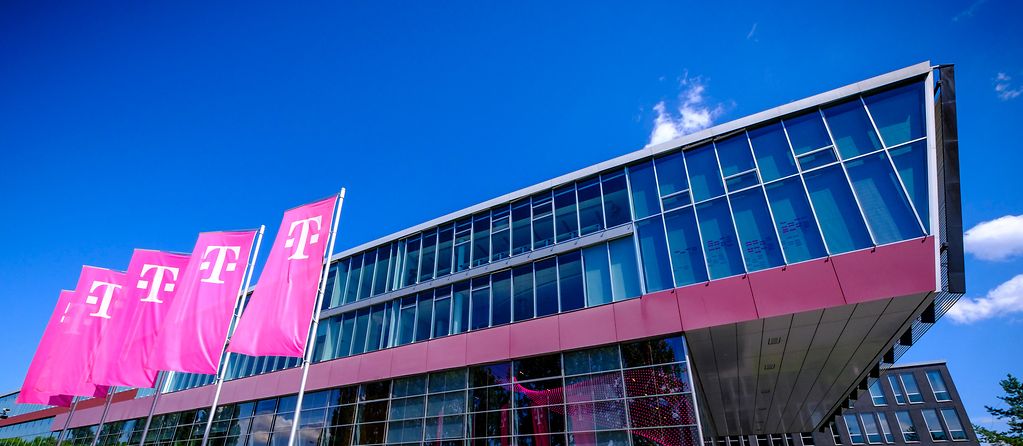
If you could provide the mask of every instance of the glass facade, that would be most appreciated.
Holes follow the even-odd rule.
[[[301,446],[334,445],[434,444],[439,445],[633,445],[663,444],[699,446],[696,411],[683,338],[676,336],[475,366],[307,393],[303,404],[299,432]],[[292,395],[222,406],[215,412],[210,443],[215,446],[286,446],[294,418],[297,396]],[[196,444],[201,440],[208,414],[206,408],[154,416],[145,445],[163,446]],[[138,445],[145,419],[135,419],[104,424],[100,439],[100,446]],[[92,442],[95,426],[71,430],[69,446],[86,446]]]

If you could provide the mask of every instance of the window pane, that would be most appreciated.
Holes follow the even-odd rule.
[[[893,443],[895,442],[889,422],[887,416],[884,412],[879,412],[878,415],[880,426],[886,443]]]
[[[531,234],[531,207],[529,199],[524,199],[512,204],[511,216],[512,236],[512,255],[523,253],[531,250],[532,243]]]
[[[510,269],[492,274],[492,319],[491,324],[494,326],[510,322],[512,309],[511,307],[512,299],[511,293],[512,293],[511,273]]]
[[[583,261],[585,268],[585,281],[587,302],[587,306],[594,306],[612,302],[613,298],[612,293],[609,260],[607,246],[606,244],[599,244],[582,250]]]
[[[431,334],[433,302],[432,291],[420,292],[419,295],[416,328],[416,341],[423,341],[429,339]]]
[[[489,277],[482,277],[484,278],[473,279],[473,288],[471,296],[471,329],[475,330],[488,327],[490,323],[490,298]]]
[[[629,181],[631,189],[634,214],[636,219],[640,219],[660,212],[659,197],[653,169],[651,161],[628,167]]]
[[[669,155],[656,159],[655,162],[660,196],[665,196],[685,190],[689,188],[686,176],[684,159],[682,152],[676,152]]]
[[[844,417],[850,438],[852,444],[864,444],[864,437],[857,418],[854,414],[846,414]]]
[[[558,311],[558,299],[556,258],[552,257],[534,263],[535,269],[536,305],[536,315],[539,317],[557,313]]]
[[[376,251],[373,250],[366,253],[364,259],[364,266],[362,272],[362,277],[360,282],[360,286],[358,300],[361,300],[369,297],[373,282],[373,276],[376,259]]]
[[[880,153],[855,160],[847,163],[849,175],[876,240],[880,244],[904,240],[923,235],[911,207],[885,154]]]
[[[555,212],[556,239],[558,243],[578,236],[578,220],[576,208],[576,198],[574,185],[569,185],[558,189],[554,192]]]
[[[606,227],[611,228],[628,222],[632,220],[630,210],[628,193],[624,171],[621,171],[610,174],[602,175],[602,190],[604,201],[604,210]]]
[[[440,292],[438,289],[438,299],[435,300],[434,307],[435,312],[433,328],[433,336],[438,337],[445,336],[449,333],[450,315],[451,306],[450,291],[448,291],[448,296],[440,298]]]
[[[533,268],[531,264],[527,264],[513,269],[513,313],[514,321],[519,321],[529,319],[534,316]]]
[[[398,325],[397,344],[402,345],[410,343],[415,339],[415,325],[416,302],[415,297],[408,297],[401,300],[401,306],[399,316]]]
[[[363,256],[360,254],[352,257],[351,267],[348,284],[345,293],[344,303],[351,303],[357,300],[359,285],[363,260]]]
[[[799,156],[799,164],[802,170],[809,170],[836,162],[838,159],[833,147],[829,147],[815,152]]]
[[[919,441],[919,435],[912,420],[908,411],[900,411],[896,413],[896,417],[899,423],[901,431],[905,442],[914,442]]]
[[[686,152],[687,165],[691,186],[694,201],[700,201],[722,195],[724,191],[720,172],[712,145],[706,145]]]
[[[814,258],[824,257],[826,252],[804,189],[801,180],[797,177],[769,184],[765,186],[769,202],[781,241],[782,247],[790,264]]]
[[[923,400],[918,384],[913,373],[904,373],[900,374],[900,378],[906,391],[907,398],[910,403],[921,403]]]
[[[813,111],[795,118],[785,120],[784,125],[791,143],[793,149],[796,155],[800,155],[807,152],[827,146],[832,144],[819,112]]]
[[[329,270],[328,279],[325,290],[325,295],[321,309],[326,309],[336,307],[341,305],[346,282],[347,282],[349,259],[345,259],[332,264]]]
[[[715,143],[721,166],[723,176],[727,177],[735,175],[739,173],[748,171],[755,168],[752,154],[745,132]]]
[[[353,313],[346,313],[342,319],[341,328],[340,340],[338,344],[338,349],[336,357],[344,357],[350,355],[353,338],[353,333],[355,318]]]
[[[457,222],[455,228],[455,239],[454,256],[455,272],[463,271],[469,268],[470,262],[470,253],[472,230],[472,218],[466,218]]]
[[[505,207],[492,210],[491,261],[494,261],[509,257],[510,253],[510,236],[509,209],[506,205]]]
[[[868,443],[875,444],[882,442],[882,438],[875,418],[873,413],[866,413],[860,415]]]
[[[533,239],[533,249],[538,249],[549,245],[554,244],[553,208],[551,192],[548,192],[532,196]]]
[[[897,404],[901,405],[906,403],[905,395],[902,391],[896,375],[892,374],[887,376],[888,380]]]
[[[326,361],[334,358],[340,327],[341,317],[335,316],[322,321],[318,326],[316,343],[313,358],[317,361]]]
[[[454,226],[449,224],[440,228],[438,237],[437,260],[437,267],[436,276],[441,277],[450,274],[452,267],[452,258],[453,236]]]
[[[560,307],[561,312],[569,311],[585,307],[582,277],[582,266],[581,255],[579,251],[569,252],[558,256]]]
[[[367,346],[366,351],[374,351],[380,348],[381,344],[381,335],[384,319],[384,304],[380,304],[372,307],[371,310],[368,330],[367,335]]]
[[[922,137],[926,135],[925,113],[925,92],[923,83],[916,83],[863,98],[885,143],[890,147],[908,141]]]
[[[672,273],[670,267],[665,232],[661,216],[655,217],[640,221],[636,225],[647,292],[659,291],[673,288]]]
[[[887,405],[886,398],[881,387],[880,380],[878,379],[871,383],[869,387],[869,391],[872,401],[875,406],[882,406]]]
[[[936,370],[929,370],[926,374],[936,400],[941,401],[950,401],[950,396],[947,387],[940,371]]]
[[[922,220],[925,227],[929,229],[929,207],[926,141],[921,141],[891,150],[890,154],[902,180]]]
[[[463,281],[453,285],[453,289],[452,306],[453,304],[452,314],[451,333],[455,334],[463,332],[467,330],[469,319],[469,300],[470,290],[468,281]]]
[[[766,182],[796,173],[796,166],[780,122],[772,125],[758,129],[749,131],[749,135],[762,179]]]
[[[436,250],[437,232],[432,230],[424,233],[422,241],[422,251],[419,278],[420,281],[425,281],[433,278],[436,258]]]
[[[617,301],[640,296],[642,292],[640,283],[639,268],[634,241],[633,237],[625,237],[608,242],[611,260],[611,279],[614,300]]]
[[[924,419],[932,440],[937,441],[947,441],[948,437],[941,425],[938,417],[937,410],[933,409],[926,409],[922,411]]]
[[[953,408],[942,408],[941,412],[953,440],[966,440],[967,436],[962,423],[958,415],[958,412]]]
[[[352,353],[353,355],[365,352],[366,337],[369,318],[369,314],[368,309],[360,309],[357,313],[353,337]]]
[[[579,204],[580,235],[584,235],[595,232],[603,228],[603,218],[602,205],[600,193],[600,185],[598,177],[579,182],[577,191]]]
[[[478,266],[489,263],[490,255],[490,222],[491,220],[489,211],[484,213],[475,215],[473,225],[473,235],[472,266]]]
[[[883,148],[880,141],[875,133],[860,99],[856,99],[824,110],[824,114],[841,156],[845,159]]]
[[[419,257],[421,241],[419,237],[414,238],[406,241],[406,246],[405,259],[403,265],[404,271],[402,279],[402,286],[408,286],[416,283],[418,278],[419,261]]]
[[[695,217],[692,206],[667,213],[664,216],[667,233],[667,238],[672,262],[673,274],[676,286],[680,286],[707,281],[707,271],[702,251]]]
[[[841,253],[872,246],[872,243],[844,174],[839,166],[832,166],[805,175],[806,184],[819,222],[822,228],[826,242],[832,254]]]
[[[728,204],[724,198],[697,205],[697,212],[708,268],[712,279],[720,278],[743,273],[744,269],[732,221],[729,214]]]
[[[384,246],[377,249],[377,257],[373,282],[372,295],[377,295],[387,291],[386,284],[386,280],[389,273],[388,269],[390,257],[390,246]]]
[[[755,271],[781,265],[784,263],[781,250],[778,243],[773,222],[765,200],[763,191],[759,187],[732,195],[731,201],[738,233],[748,270]]]

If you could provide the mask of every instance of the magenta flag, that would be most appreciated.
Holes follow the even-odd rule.
[[[332,197],[286,211],[260,278],[232,336],[228,351],[255,356],[277,356],[302,357],[306,345],[323,265],[323,258],[328,245],[336,198]]]
[[[74,291],[62,290],[44,332],[27,372],[21,389],[17,398],[18,403],[38,404],[67,407],[71,405],[73,397],[66,395],[56,395],[36,390],[37,382],[48,358],[50,351],[57,335],[59,320],[73,297]]]
[[[146,367],[146,363],[152,351],[155,335],[176,295],[178,282],[191,258],[187,255],[140,249],[136,249],[129,264],[125,289],[122,299],[112,304],[117,314],[124,316],[111,319],[105,328],[97,350],[92,376],[92,382],[105,385],[150,388],[155,387],[158,370]]]
[[[122,300],[126,277],[125,273],[97,267],[83,266],[76,290],[60,315],[52,345],[36,386],[36,390],[56,394],[83,396],[105,396],[106,388],[92,383],[91,374],[98,345],[104,330],[112,319],[124,317],[115,303]]]
[[[242,286],[251,248],[256,231],[234,231],[230,232],[209,232],[200,234],[184,273],[176,285],[177,292],[155,337],[147,366],[152,369],[207,374],[215,374],[220,362],[223,345],[226,339],[235,305]]]

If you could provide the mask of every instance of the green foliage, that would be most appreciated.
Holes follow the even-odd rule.
[[[1023,446],[1023,383],[1012,374],[1008,374],[1007,378],[999,382],[1006,395],[997,397],[1009,407],[1004,409],[985,405],[986,411],[1000,420],[1004,420],[1008,426],[1008,431],[998,431],[977,426],[973,426],[983,442],[994,444],[1002,444],[1014,446]]]

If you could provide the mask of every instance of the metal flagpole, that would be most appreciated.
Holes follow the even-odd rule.
[[[325,286],[335,242],[340,214],[345,195],[346,188],[342,188],[337,196],[337,204],[331,230],[329,245],[321,274],[318,293],[316,297],[309,335],[303,361],[301,383],[297,397],[295,414],[289,438],[288,446],[294,446],[299,424],[303,401],[311,359],[314,351],[317,331],[318,327],[322,302],[325,292]]]
[[[244,308],[247,295],[259,251],[265,228],[265,225],[261,225],[258,231],[258,236],[255,245],[244,283],[239,291],[234,312],[227,337],[224,343],[221,354],[222,360],[215,378],[216,388],[213,401],[207,417],[207,421],[202,439],[201,446],[206,446],[208,441],[216,409],[218,405],[225,375],[228,367],[231,354],[227,352],[227,348],[230,342],[231,335]]]
[[[100,435],[114,395],[116,392],[116,386],[111,386],[108,391],[106,398],[106,400],[102,414],[91,444],[92,446],[96,446],[99,440]]]
[[[166,371],[159,373],[159,379],[155,388],[156,392],[154,395],[154,399],[144,424],[139,445],[144,445],[151,423],[153,417],[161,394],[166,383],[168,375],[173,372]]]
[[[76,410],[79,399],[74,395],[72,404],[69,412],[64,424],[63,428],[58,436],[56,446],[61,446],[67,431],[70,425],[71,419]]]

